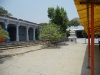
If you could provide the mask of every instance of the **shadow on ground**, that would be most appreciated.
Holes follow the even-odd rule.
[[[13,58],[11,55],[0,55],[0,64],[3,64],[4,62]]]
[[[49,49],[59,49],[63,46],[66,46],[70,44],[63,43],[59,43],[57,44],[52,44],[48,46],[49,45],[44,45],[40,48]]]
[[[0,53],[3,53],[2,49],[1,51],[0,49]]]
[[[5,55],[0,55],[0,64],[3,64],[5,61],[10,59],[14,57],[12,56],[14,56],[27,53],[37,51],[44,49],[59,49],[63,46],[66,46],[70,44],[63,43],[59,43],[56,45],[51,45],[49,48],[47,45],[43,45],[40,49],[32,50],[21,53],[17,53]],[[0,51],[0,52],[4,52],[2,51]]]
[[[100,75],[100,52],[98,44],[93,45],[95,46],[95,47],[94,51],[95,49],[94,58],[94,70],[95,74],[93,75]],[[86,68],[88,67],[88,46],[87,46],[85,54],[83,63],[81,71],[81,75],[91,75],[91,69]],[[91,66],[91,65],[90,64],[90,66]]]

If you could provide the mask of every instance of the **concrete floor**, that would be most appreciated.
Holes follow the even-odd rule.
[[[86,43],[84,42],[88,43],[88,38],[77,38],[77,42],[80,43]],[[95,38],[94,41],[94,43],[98,43],[98,38]],[[90,40],[91,42],[91,39]]]
[[[77,43],[78,44],[68,43],[64,44],[66,45],[61,45],[57,48],[43,49],[38,51],[26,53],[26,54],[17,55],[12,57],[13,56],[6,58],[0,60],[4,62],[0,62],[0,75],[90,75],[90,69],[88,69],[86,68],[88,64],[87,61],[88,63],[87,54],[87,44]],[[100,75],[100,59],[99,61],[100,57],[100,50],[98,50],[98,45],[95,45],[95,75]]]
[[[100,75],[100,51],[98,47],[98,44],[95,44],[95,54],[94,52],[95,56],[95,63],[94,61],[95,65],[95,75]]]

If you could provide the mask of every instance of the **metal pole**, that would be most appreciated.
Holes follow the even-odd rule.
[[[90,69],[90,34],[89,21],[89,4],[87,4],[87,15],[88,27],[88,67],[86,68]]]
[[[94,4],[91,4],[91,75],[94,75]]]
[[[88,24],[88,67],[86,67],[90,69],[90,29]]]

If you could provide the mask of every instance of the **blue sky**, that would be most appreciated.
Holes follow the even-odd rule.
[[[78,17],[77,11],[75,5],[74,6],[74,1],[72,0],[0,0],[0,6],[4,7],[7,11],[8,9],[8,13],[9,11],[13,16],[17,18],[26,20],[31,21],[36,23],[40,23],[47,22],[49,21],[49,17],[48,19],[47,13],[48,7],[52,7],[56,8],[56,6],[58,6],[62,7],[66,10],[67,14],[67,15],[69,19],[70,20],[74,18]]]

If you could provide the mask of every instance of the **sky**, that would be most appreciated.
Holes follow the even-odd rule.
[[[0,6],[4,7],[7,11],[13,15],[13,17],[17,17],[16,18],[25,20],[30,21],[36,23],[45,23],[43,22],[47,23],[49,22],[48,13],[47,14],[48,7],[52,7],[56,8],[57,6],[62,7],[66,10],[67,14],[67,15],[69,19],[70,20],[74,18],[78,18],[79,17],[77,11],[73,0],[0,0]]]

